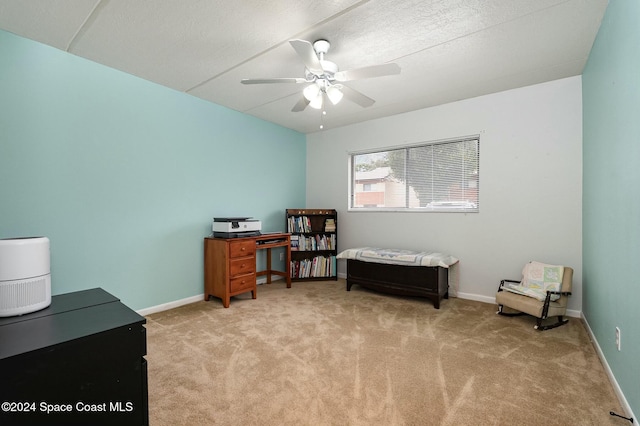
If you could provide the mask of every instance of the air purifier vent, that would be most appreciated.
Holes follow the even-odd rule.
[[[43,309],[51,304],[50,244],[48,238],[44,237],[0,239],[0,317],[5,317],[17,315],[21,315]]]
[[[0,283],[0,311],[13,316],[10,312],[16,311],[20,309],[38,309],[38,306],[45,303],[45,307],[49,305],[50,301],[50,293],[47,291],[50,286],[50,275],[43,277],[11,283]]]

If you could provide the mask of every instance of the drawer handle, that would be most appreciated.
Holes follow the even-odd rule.
[[[241,268],[244,268],[245,266],[245,264],[243,264],[242,263]]]
[[[245,251],[246,249],[247,248],[243,247],[242,246],[241,251]]]

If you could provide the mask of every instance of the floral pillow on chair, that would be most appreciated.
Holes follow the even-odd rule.
[[[503,289],[509,291],[527,296],[533,297],[541,301],[545,300],[547,291],[560,291],[564,272],[564,267],[560,265],[551,265],[533,261],[524,266],[522,273],[523,277],[522,281],[518,284],[509,284],[505,283]],[[551,295],[551,301],[559,300],[560,295]]]

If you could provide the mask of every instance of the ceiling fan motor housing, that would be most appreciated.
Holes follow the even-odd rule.
[[[320,55],[321,54],[326,54],[330,48],[330,44],[327,40],[321,39],[319,40],[318,40],[313,43],[313,47],[316,53]]]

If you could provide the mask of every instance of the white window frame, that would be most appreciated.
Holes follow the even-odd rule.
[[[418,212],[431,213],[435,212],[442,213],[478,213],[480,206],[479,200],[480,196],[480,180],[479,176],[480,158],[480,135],[473,135],[462,137],[407,145],[395,146],[350,152],[348,154],[348,177],[349,181],[348,186],[349,195],[348,200],[348,211],[359,212],[369,212],[373,211],[386,212]],[[449,202],[445,201],[432,202],[427,205],[420,207],[407,207],[409,195],[406,196],[405,207],[362,207],[354,206],[356,198],[356,170],[355,157],[367,154],[380,154],[392,151],[397,151],[404,150],[407,154],[411,148],[418,148],[441,144],[469,143],[474,141],[476,142],[477,156],[474,171],[465,172],[474,176],[474,180],[466,182],[470,185],[464,187],[472,189],[477,193],[472,194],[472,199],[466,202],[458,201]],[[405,180],[403,183],[406,189],[405,193],[409,194],[410,186]]]

